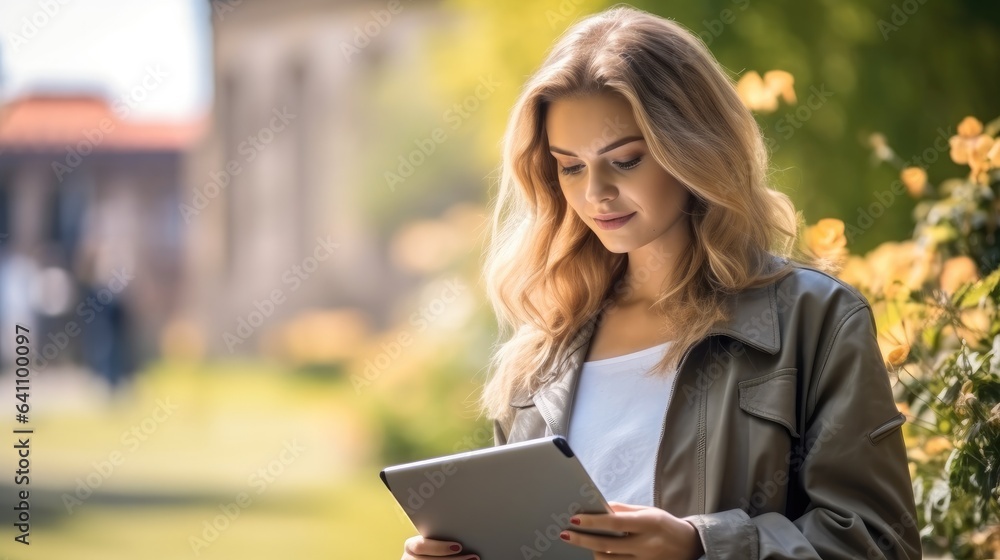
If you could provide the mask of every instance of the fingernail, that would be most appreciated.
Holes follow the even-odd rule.
[[[564,540],[569,540],[569,536],[568,532],[564,531],[560,533],[560,538]]]
[[[576,517],[572,517],[570,520],[571,523],[575,525],[580,525],[580,519]]]
[[[461,546],[457,544],[454,544],[450,546],[450,550],[457,552],[458,551],[461,549]]]

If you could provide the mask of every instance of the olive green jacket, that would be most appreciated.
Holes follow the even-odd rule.
[[[912,487],[901,429],[906,417],[895,406],[887,371],[875,337],[874,319],[868,301],[851,286],[814,269],[794,264],[790,273],[772,284],[736,294],[732,316],[687,350],[681,360],[662,426],[652,485],[653,504],[696,526],[708,560],[747,559],[921,558],[921,552]],[[494,418],[494,446],[567,432],[576,384],[595,328],[591,319],[559,358],[549,380],[534,393],[517,397],[509,404],[517,410],[504,424]]]

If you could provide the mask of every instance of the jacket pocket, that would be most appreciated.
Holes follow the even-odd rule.
[[[869,434],[869,440],[874,446],[880,440],[882,439],[904,424],[906,418],[904,413],[900,412],[895,416],[878,427]]]
[[[793,438],[801,437],[796,427],[797,368],[784,368],[759,377],[739,382],[739,405],[742,410],[754,416],[777,423],[785,427]]]

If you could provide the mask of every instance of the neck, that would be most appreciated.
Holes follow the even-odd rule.
[[[628,253],[628,265],[622,280],[624,287],[616,289],[618,304],[624,306],[642,306],[646,308],[652,308],[663,293],[673,288],[680,280],[677,266],[683,251],[690,245],[690,237],[685,219],[678,227],[674,227],[663,236],[646,245]]]

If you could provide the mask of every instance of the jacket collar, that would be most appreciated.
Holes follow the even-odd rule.
[[[716,324],[706,336],[725,335],[769,354],[775,354],[780,348],[777,301],[777,281],[767,285],[734,294],[729,298],[731,315],[728,319]],[[551,430],[547,435],[557,434],[566,437],[568,432],[568,421],[580,372],[592,340],[596,322],[592,317],[580,329],[570,345],[568,353],[564,352],[556,367],[550,374],[550,380],[529,397],[531,402],[535,404]],[[511,406],[526,406],[529,402],[512,402]]]

